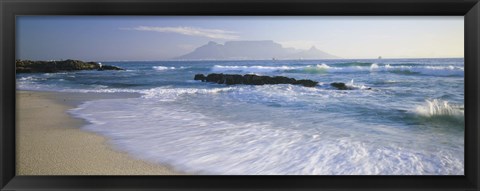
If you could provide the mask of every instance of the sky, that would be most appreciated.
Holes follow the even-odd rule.
[[[166,60],[186,54],[211,41],[222,43],[229,41],[258,40],[272,40],[286,47],[301,49],[308,49],[313,46],[321,50],[345,59],[384,58],[441,58],[464,57],[464,20],[463,16],[303,16],[142,16],[18,16],[16,22],[16,59],[43,60],[77,59],[87,61]]]

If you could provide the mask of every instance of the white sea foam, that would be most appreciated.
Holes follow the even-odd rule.
[[[330,69],[331,67],[326,64],[322,63],[322,64],[317,65],[319,64],[316,65],[317,68],[326,69]]]
[[[442,76],[463,76],[464,74],[464,69],[463,67],[453,66],[389,66],[391,67],[386,67],[387,71],[396,72],[402,72],[417,73],[425,75]]]
[[[361,66],[357,66],[341,68],[336,68],[336,71],[341,72],[357,72],[361,71],[380,72],[387,72],[411,74],[433,75],[434,76],[464,76],[464,68],[457,66],[423,66],[419,65],[415,66],[397,65],[392,65],[388,64],[382,66],[374,63],[369,67]]]
[[[25,76],[27,77],[22,77],[17,80],[20,81],[35,81],[39,79],[32,76]]]
[[[354,89],[360,89],[365,90],[363,89],[367,89],[370,87],[368,87],[364,84],[354,83],[354,79],[351,79],[351,81],[345,85],[347,86]]]
[[[161,66],[153,66],[152,68],[155,70],[160,70],[158,71],[166,70],[170,70],[175,69],[175,67],[171,67]]]
[[[258,73],[285,72],[324,73],[344,73],[367,72],[390,72],[402,74],[418,74],[440,76],[464,76],[464,68],[459,66],[428,66],[418,65],[414,66],[406,65],[392,65],[388,64],[384,65],[380,65],[376,63],[373,63],[369,66],[354,65],[350,66],[342,67],[335,66],[335,64],[329,65],[322,63],[323,64],[300,66],[230,66],[216,65],[211,68],[212,72],[235,72]]]
[[[300,68],[301,67],[283,66],[230,66],[215,65],[212,69],[213,72],[219,72],[238,71],[250,73],[256,73],[271,72],[276,71],[291,70]]]
[[[415,110],[417,114],[428,117],[448,116],[452,117],[456,117],[463,118],[464,114],[463,106],[461,105],[451,104],[447,101],[445,101],[437,99],[432,99],[434,100],[426,100],[424,104],[420,106],[417,106],[416,110]]]
[[[144,91],[140,90],[131,89],[113,88],[108,88],[108,86],[102,85],[92,85],[89,89],[83,88],[75,88],[63,87],[53,84],[37,83],[35,80],[27,81],[18,80],[16,84],[16,88],[20,90],[51,91],[62,92],[83,93],[141,93]]]
[[[37,83],[34,81],[17,81],[16,86],[17,89],[20,90],[32,90],[39,91],[37,90],[44,91],[55,91],[60,90],[58,91],[62,90],[58,88],[58,86],[51,84],[41,84]]]
[[[162,87],[140,91],[144,95],[141,97],[146,98],[154,98],[158,100],[167,101],[172,101],[176,100],[179,96],[191,94],[213,94],[230,91],[234,89],[234,87],[216,88],[209,89],[203,88],[204,89],[192,88],[176,88]]]
[[[373,136],[369,131],[352,131],[351,129],[335,128],[326,125],[316,128],[308,127],[309,121],[287,119],[293,123],[297,123],[302,129],[274,125],[267,122],[236,122],[223,119],[221,115],[209,115],[191,109],[186,105],[170,105],[166,102],[159,102],[155,99],[141,98],[123,100],[97,100],[84,103],[78,109],[70,110],[72,114],[86,119],[93,123],[83,128],[107,136],[116,148],[127,152],[136,157],[158,163],[171,164],[174,168],[190,173],[213,174],[320,174],[335,175],[364,174],[380,175],[390,174],[463,174],[463,159],[454,152],[445,151],[437,145],[431,145],[432,140],[440,137],[417,135],[415,146],[404,141],[410,137],[399,129],[385,128],[383,136]],[[169,90],[163,94],[170,94]]]
[[[304,66],[302,70],[307,73],[325,73],[330,71],[330,72],[334,70],[338,70],[338,68],[332,67],[329,66],[329,65],[322,63],[323,64],[319,64],[312,66],[313,65],[309,65],[305,67]],[[296,70],[298,70],[297,68]]]

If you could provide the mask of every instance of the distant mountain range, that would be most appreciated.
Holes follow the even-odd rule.
[[[303,50],[292,48],[285,48],[278,43],[268,40],[270,41],[227,41],[224,45],[211,41],[205,45],[199,47],[192,52],[176,58],[174,59],[193,60],[236,60],[257,59],[261,60],[270,59],[335,59],[339,57],[327,53],[320,50],[313,46],[308,50]]]

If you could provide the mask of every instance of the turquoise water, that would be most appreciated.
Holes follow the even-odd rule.
[[[464,63],[463,59],[377,59],[373,60],[261,61],[172,61],[138,62],[101,62],[105,64],[123,67],[126,71],[87,71],[45,74],[17,74],[17,89],[26,90],[120,94],[126,92],[138,93],[138,98],[96,100],[86,102],[68,113],[91,122],[82,129],[101,134],[109,138],[109,143],[116,149],[128,152],[135,157],[157,163],[168,164],[183,172],[205,174],[307,174],[340,175],[363,174],[402,175],[418,174],[423,175],[464,175]],[[192,80],[196,73],[215,73],[277,75],[320,81],[319,85],[313,88],[291,85],[265,85],[261,86],[212,84]],[[355,90],[337,90],[329,86],[333,82],[344,82]]]

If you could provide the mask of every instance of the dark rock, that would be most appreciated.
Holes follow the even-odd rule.
[[[208,82],[212,82],[216,83],[223,84],[224,80],[223,79],[223,74],[216,74],[215,73],[207,75],[206,80]]]
[[[124,69],[114,66],[107,65],[103,65],[98,69],[99,71],[106,70],[122,70]]]
[[[300,84],[306,87],[315,87],[318,83],[318,82],[310,80],[302,79],[303,80],[298,80],[293,84]]]
[[[18,67],[16,69],[16,73],[32,73],[31,69],[30,68]]]
[[[262,76],[253,75],[251,74],[246,74],[248,75],[244,75],[245,80],[244,84],[251,85],[264,85],[265,83],[265,78],[262,79]]]
[[[196,74],[194,78],[194,80],[201,80],[203,83],[206,79],[206,77],[202,74]]]
[[[340,83],[334,82],[336,83],[331,83],[330,85],[338,89],[339,90],[350,90],[351,88],[345,85],[347,84],[343,83]]]
[[[294,78],[290,78],[281,76],[276,76],[272,77],[268,76],[259,76],[251,74],[242,75],[236,74],[219,74],[213,73],[206,76],[206,77],[202,74],[196,74],[193,80],[199,80],[221,84],[233,85],[236,84],[256,85],[275,84],[295,84],[302,85],[306,87],[314,87],[319,83],[311,80],[295,80]]]
[[[101,66],[95,62],[85,62],[77,60],[50,61],[41,61],[19,60],[15,60],[16,68],[16,73],[51,73],[65,71],[89,70],[124,70],[118,67],[106,65]]]
[[[229,85],[238,84],[242,84],[243,82],[243,76],[241,75],[223,75],[225,84]]]
[[[293,78],[291,78],[280,76],[275,76],[274,75],[273,80],[280,83],[281,84],[293,84],[297,81]]]

